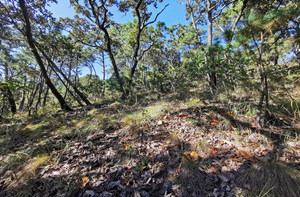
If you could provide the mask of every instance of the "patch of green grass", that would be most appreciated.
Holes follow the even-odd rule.
[[[194,99],[192,100],[191,100],[185,103],[187,105],[195,105],[200,101],[198,99]]]
[[[198,121],[198,120],[193,118],[188,118],[187,120],[193,123],[199,122]]]
[[[73,130],[73,128],[68,127],[65,125],[61,126],[58,130],[55,131],[56,134],[61,134],[69,132]]]
[[[247,109],[248,108],[247,114],[246,112],[246,115],[251,116],[256,116],[257,114],[257,109],[252,105],[248,105]]]
[[[131,113],[126,115],[122,118],[122,122],[129,124],[131,124],[135,122],[140,122],[144,120],[154,119],[155,118],[164,113],[165,113],[165,111],[169,110],[169,105],[166,103],[162,101],[163,102],[158,102],[158,103],[145,109],[144,111],[136,112]]]

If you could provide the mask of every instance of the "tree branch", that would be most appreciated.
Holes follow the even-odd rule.
[[[167,6],[163,6],[165,7],[158,13],[153,21],[146,23],[144,27],[143,28],[155,22],[160,14],[162,13],[169,4],[165,5]]]

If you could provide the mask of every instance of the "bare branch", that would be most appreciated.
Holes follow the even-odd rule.
[[[160,14],[162,13],[169,4],[167,4],[156,16],[154,20],[145,24],[143,28],[155,22]]]
[[[222,13],[224,8],[225,8],[230,5],[230,4],[234,2],[235,1],[231,1],[229,2],[224,5],[223,6],[220,10],[218,14],[213,17],[212,20],[214,20],[219,17]]]

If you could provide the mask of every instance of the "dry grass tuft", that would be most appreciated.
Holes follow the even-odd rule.
[[[279,162],[274,162],[266,161],[268,162],[263,162],[255,164],[249,169],[245,173],[240,180],[240,183],[243,183],[245,188],[246,187],[254,194],[258,196],[272,196],[277,197],[281,196],[298,197],[300,189],[300,172],[286,165]]]
[[[33,176],[34,176],[34,172],[49,159],[49,156],[41,156],[36,158],[27,164],[22,170],[17,173],[14,180],[11,180],[13,181],[9,183],[8,188],[11,188],[19,186],[25,183]]]

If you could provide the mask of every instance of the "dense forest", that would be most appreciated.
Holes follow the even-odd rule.
[[[300,189],[300,72],[300,0],[295,0],[142,0],[70,0],[69,5],[76,13],[73,17],[56,17],[49,9],[57,0],[0,0],[0,196],[130,196],[134,197],[163,196],[280,196],[298,197]],[[187,23],[167,25],[161,16],[173,3],[184,7]],[[126,23],[116,23],[114,15],[116,11],[124,15],[132,15],[133,20]]]

